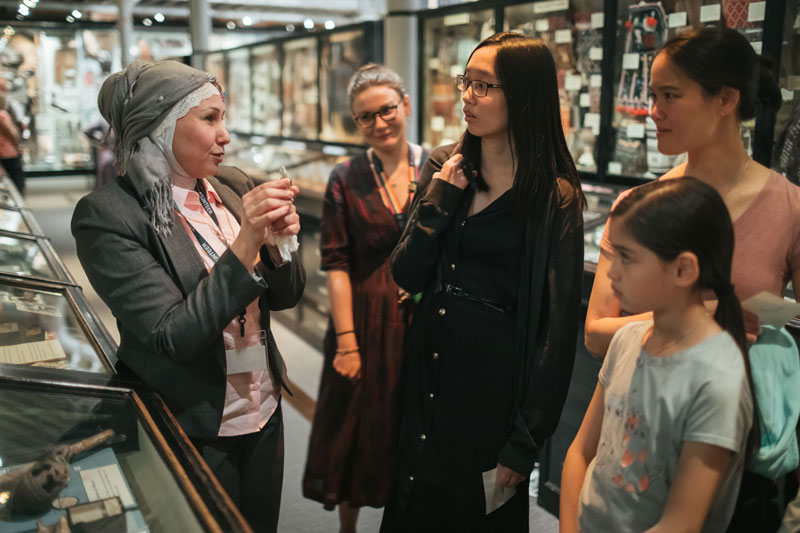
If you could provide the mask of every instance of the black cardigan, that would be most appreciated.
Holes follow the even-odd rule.
[[[526,474],[530,472],[546,439],[555,431],[568,392],[574,360],[580,317],[581,287],[583,268],[583,225],[580,195],[568,181],[560,179],[551,197],[538,200],[534,217],[526,222],[525,241],[521,282],[519,289],[514,365],[517,378],[514,392],[516,411],[510,414],[510,433],[497,461],[517,473]],[[445,182],[432,182],[432,174],[439,171],[454,149],[454,145],[438,147],[433,151],[420,176],[420,193],[416,197],[407,226],[391,258],[392,275],[399,286],[412,293],[423,291],[430,293],[436,281],[439,258],[439,237],[452,221],[452,210],[457,203],[446,199],[461,195]],[[424,337],[424,320],[417,320],[409,334],[408,350],[421,349]],[[419,215],[426,210],[432,210],[437,223],[434,227],[419,225]],[[427,316],[429,298],[424,298],[419,316]]]

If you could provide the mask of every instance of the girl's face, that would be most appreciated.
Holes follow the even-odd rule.
[[[720,101],[719,97],[708,97],[699,84],[690,78],[676,66],[666,53],[658,54],[653,62],[650,85],[651,105],[651,116],[657,127],[658,150],[665,155],[675,155],[694,150],[714,140],[716,136],[721,118]]]
[[[224,156],[225,147],[230,141],[230,136],[224,124],[225,107],[220,95],[215,95],[204,100],[176,122],[172,146],[174,156],[179,165],[193,178],[200,179],[215,175]]]
[[[406,132],[407,118],[411,112],[409,95],[401,97],[394,88],[383,86],[375,86],[367,89],[358,94],[354,99],[351,111],[354,117],[383,111],[388,117],[384,118],[379,114],[374,116],[374,123],[366,127],[356,122],[365,142],[376,150],[383,151],[393,151],[401,144],[406,142]],[[391,108],[396,105],[395,109]]]
[[[625,216],[610,217],[609,236],[614,252],[607,275],[610,279],[613,292],[619,301],[623,310],[633,314],[654,310],[667,299],[669,287],[667,283],[668,265],[653,252],[636,241],[624,225]]]
[[[489,88],[486,96],[476,96],[470,87],[462,93],[463,110],[468,131],[473,135],[486,139],[498,137],[507,138],[508,114],[505,96],[502,88]],[[495,60],[498,48],[494,46],[485,46],[475,51],[467,64],[465,75],[470,81],[481,81],[491,84],[499,85],[500,83],[495,73]]]

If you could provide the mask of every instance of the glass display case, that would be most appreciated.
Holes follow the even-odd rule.
[[[0,189],[0,205],[4,206],[15,207],[19,207],[19,203],[16,197],[10,189]]]
[[[58,282],[72,282],[66,269],[58,259],[46,240],[20,234],[7,233],[0,231],[0,273],[21,277],[39,279]]]
[[[612,125],[614,139],[607,170],[608,174],[647,178],[658,177],[683,160],[686,155],[666,156],[658,152],[655,124],[649,116],[649,90],[650,70],[657,50],[671,37],[683,31],[703,25],[725,25],[742,33],[751,43],[757,53],[761,53],[766,2],[756,2],[749,0],[732,0],[721,3],[717,0],[704,0],[694,3],[631,2],[627,0],[619,0],[618,7],[616,54],[614,60],[614,110]],[[752,154],[755,120],[749,120],[742,124],[742,134],[746,150]]]
[[[544,39],[555,59],[558,76],[558,85],[563,129],[571,153],[579,171],[597,172],[597,138],[600,132],[600,99],[602,83],[601,67],[603,52],[603,0],[564,0],[522,4],[506,7],[504,11],[504,30],[516,31]]]
[[[462,110],[461,94],[455,86],[455,75],[463,74],[469,56],[474,48],[482,39],[495,33],[495,22],[494,10],[488,9],[440,16],[431,16],[423,18],[423,28],[422,94],[421,128],[423,145],[429,148],[458,141],[465,130],[464,116]]]
[[[347,94],[347,88],[351,78],[357,69],[366,62],[365,29],[357,30],[329,34],[321,37],[320,104],[322,121],[320,138],[327,141],[361,143],[362,139],[354,122],[351,117],[350,106]]]
[[[0,206],[0,230],[26,234],[42,234],[38,229],[38,225],[33,222],[32,218],[26,215],[21,209],[15,208],[9,208]]]
[[[318,115],[319,93],[317,81],[318,65],[318,59],[317,38],[296,39],[283,42],[284,57],[282,78],[283,108],[282,135],[286,137],[309,139],[318,139]]]
[[[281,117],[282,113],[281,94],[281,80],[280,49],[278,45],[270,44],[254,47],[251,52],[252,58],[252,132],[259,135],[278,136],[281,134]]]
[[[114,372],[106,354],[113,354],[116,348],[105,339],[96,335],[87,317],[90,313],[82,300],[75,297],[74,289],[59,284],[19,279],[0,275],[0,364],[17,364],[104,373]]]
[[[601,251],[600,244],[608,217],[614,202],[623,188],[583,182],[582,186],[587,202],[587,209],[583,212],[584,226],[584,261],[587,269],[593,269],[599,260]]]
[[[251,61],[249,48],[240,48],[228,52],[228,65],[231,72],[236,72],[235,76],[229,76],[229,84],[226,90],[226,125],[229,130],[234,132],[251,133],[253,125],[251,81]]]
[[[796,184],[800,184],[800,0],[787,0],[785,15],[783,19],[783,31],[781,57],[778,71],[783,103],[776,117],[776,122],[772,160],[772,167],[783,174]]]
[[[0,530],[9,533],[40,531],[101,531],[130,532],[219,531],[250,532],[250,528],[215,481],[208,479],[205,466],[171,417],[129,388],[14,379],[0,375],[0,458]]]

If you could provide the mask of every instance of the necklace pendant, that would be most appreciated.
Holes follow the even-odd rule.
[[[408,187],[409,193],[415,193],[417,189],[417,183],[413,181],[410,181]]]

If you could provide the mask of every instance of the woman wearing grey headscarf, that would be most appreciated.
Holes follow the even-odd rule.
[[[257,186],[240,170],[220,165],[230,138],[224,126],[224,95],[212,76],[170,60],[151,64],[137,61],[105,81],[98,98],[99,109],[116,134],[115,152],[120,178],[83,198],[76,207],[71,224],[79,258],[93,287],[114,313],[120,333],[117,367],[128,369],[161,394],[216,476],[256,531],[277,531],[283,470],[283,431],[279,392],[287,384],[283,361],[269,328],[269,311],[293,307],[301,297],[306,277],[296,252],[285,262],[272,244],[276,237],[297,235],[300,223],[292,201],[299,191],[286,179]]]

